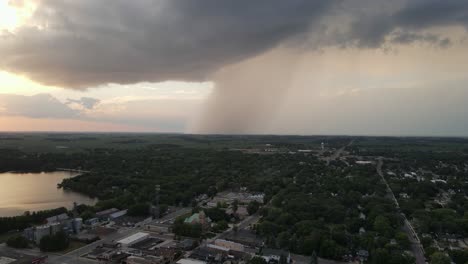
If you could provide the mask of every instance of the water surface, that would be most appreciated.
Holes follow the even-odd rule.
[[[19,173],[10,172],[6,173],[0,173],[0,216],[9,216],[20,215],[27,211],[37,211],[62,207],[72,208],[74,202],[81,204],[94,204],[98,201],[78,193],[63,190],[57,188],[57,184],[63,181],[63,179],[76,176],[76,173],[64,172],[30,173]]]

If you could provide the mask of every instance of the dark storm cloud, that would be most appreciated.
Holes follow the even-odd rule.
[[[395,15],[395,19],[399,25],[418,29],[428,27],[436,26],[459,25],[466,27],[468,27],[468,1],[464,0],[411,0],[406,7]]]
[[[389,36],[391,42],[404,44],[421,41],[444,47],[450,44],[450,39],[440,36],[423,34],[418,31],[434,26],[468,25],[468,2],[463,0],[413,0],[377,1],[363,0],[353,1],[331,0],[187,0],[99,0],[42,0],[30,21],[15,32],[0,35],[0,69],[18,73],[45,84],[74,88],[80,88],[109,83],[133,83],[145,81],[153,82],[169,80],[204,80],[222,67],[262,53],[287,41],[308,35],[316,39],[328,38],[326,41],[318,41],[321,45],[354,46],[369,48],[380,47]],[[335,27],[347,27],[346,32],[328,30]],[[341,21],[339,17],[350,17],[349,24]]]
[[[427,42],[436,46],[445,47],[449,46],[451,42],[449,38],[439,36],[435,34],[427,34],[419,33],[420,30],[428,29],[432,27],[451,26],[461,26],[468,30],[468,1],[462,0],[409,0],[392,12],[386,12],[386,10],[381,10],[375,9],[375,12],[368,12],[364,14],[358,13],[360,16],[355,18],[352,24],[350,33],[347,40],[348,43],[355,44],[360,47],[369,47],[374,48],[379,46],[386,41],[386,37],[390,37],[390,41],[394,43],[406,44],[414,42]]]
[[[203,80],[209,74],[227,64],[246,58],[275,46],[283,40],[305,31],[311,23],[320,17],[336,1],[302,0],[264,0],[250,1],[228,0],[162,0],[158,1],[142,0],[137,1],[119,0],[105,1],[83,0],[64,0],[58,1],[46,0],[41,2],[32,20],[36,26],[31,25],[20,28],[15,34],[4,35],[0,43],[1,68],[14,72],[23,74],[42,83],[71,87],[85,87],[107,83],[133,83],[143,81],[162,81],[170,79],[187,80]]]
[[[443,38],[435,34],[430,34],[428,33],[424,34],[412,32],[404,31],[396,31],[398,32],[393,32],[390,37],[390,40],[392,43],[407,44],[415,42],[425,42],[433,45],[436,46],[444,48],[449,46],[451,45],[451,41],[448,37]]]

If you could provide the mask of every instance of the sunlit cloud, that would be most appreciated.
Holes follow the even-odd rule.
[[[0,31],[5,30],[12,32],[19,27],[29,18],[30,18],[34,11],[38,7],[36,1],[24,0],[20,1],[10,0],[2,0],[0,3]]]

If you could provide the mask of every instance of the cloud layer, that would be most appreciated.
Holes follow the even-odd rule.
[[[418,0],[374,1],[364,0],[352,1],[330,0],[260,0],[256,1],[220,0],[139,0],[135,1],[119,0],[96,1],[92,0],[44,0],[39,2],[37,9],[29,21],[13,33],[2,33],[0,43],[1,69],[22,74],[42,83],[70,88],[88,87],[109,83],[135,83],[144,81],[157,82],[167,80],[205,80],[222,67],[259,54],[279,45],[307,39],[316,47],[335,45],[341,46],[378,47],[387,41],[394,43],[428,42],[440,46],[448,46],[451,42],[450,37],[421,32],[432,27],[449,26],[468,27],[468,3],[463,0]]]
[[[226,64],[243,59],[275,46],[283,40],[306,30],[308,25],[325,13],[335,1],[299,0],[268,0],[248,1],[228,0],[224,1],[212,0],[195,1],[175,0],[140,0],[136,1],[118,0],[97,1],[91,0],[76,1],[72,0],[45,0],[40,2],[38,8],[28,24],[18,29],[16,33],[3,35],[0,44],[0,54],[3,58],[0,67],[6,70],[24,74],[42,83],[67,87],[86,87],[109,83],[134,83],[144,81],[185,80],[203,80],[210,74]]]
[[[153,131],[178,132],[185,131],[188,124],[200,110],[201,99],[171,99],[117,98],[113,101],[103,102],[95,98],[83,97],[79,99],[68,99],[63,103],[50,94],[40,94],[31,96],[4,94],[0,94],[0,117],[20,117],[38,120],[45,120],[48,122],[55,120],[73,120],[77,122],[87,122],[102,123],[104,128],[106,124],[111,126],[119,126],[141,131]],[[58,129],[62,129],[69,130],[63,127]]]

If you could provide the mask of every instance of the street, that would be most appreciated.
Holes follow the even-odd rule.
[[[59,256],[55,255],[49,256],[47,263],[64,264],[94,264],[98,262],[87,258],[83,258],[82,256],[88,253],[98,246],[102,244],[107,242],[111,242],[131,235],[140,231],[137,229],[119,229],[118,231],[109,235],[102,239],[65,254]]]
[[[402,228],[407,235],[411,243],[411,250],[416,260],[416,264],[425,264],[426,260],[424,255],[424,251],[423,247],[420,242],[418,235],[415,231],[411,224],[403,213],[401,215],[404,219],[404,224]],[[400,207],[398,201],[395,196],[392,190],[388,184],[383,174],[382,169],[383,164],[383,160],[380,156],[378,159],[377,167],[376,167],[378,175],[382,178],[382,180],[386,186],[389,198],[393,200],[397,209],[400,210]]]

